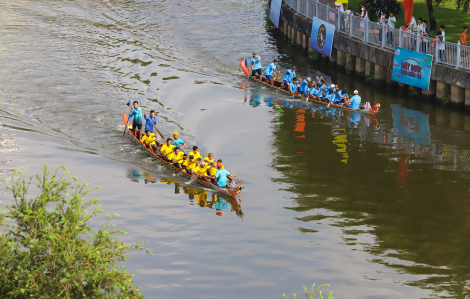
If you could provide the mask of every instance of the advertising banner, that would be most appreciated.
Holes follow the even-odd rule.
[[[432,55],[425,54],[402,48],[396,46],[393,65],[392,80],[416,87],[422,89],[429,90],[432,64]]]
[[[272,0],[271,3],[270,12],[270,16],[269,14],[270,19],[277,28],[279,27],[280,12],[281,10],[282,0]]]
[[[312,21],[312,27],[310,43],[310,47],[316,51],[327,56],[327,57],[331,57],[331,54],[335,29],[335,26],[324,21],[316,17],[314,17]]]

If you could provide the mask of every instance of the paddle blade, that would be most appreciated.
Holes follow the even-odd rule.
[[[250,73],[246,67],[245,63],[241,60],[240,61],[240,65],[245,75],[251,74]]]
[[[124,125],[126,125],[127,127],[128,123],[128,117],[124,111],[122,115],[124,121]]]

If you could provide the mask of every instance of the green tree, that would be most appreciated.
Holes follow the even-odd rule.
[[[66,167],[48,169],[44,164],[42,177],[37,175],[39,194],[35,199],[26,199],[31,180],[25,180],[24,172],[18,170],[13,176],[11,189],[16,203],[9,206],[6,212],[0,211],[0,226],[6,227],[0,238],[0,293],[6,298],[126,298],[132,297],[143,298],[138,287],[133,286],[132,276],[123,269],[122,262],[128,261],[127,253],[136,248],[144,249],[139,242],[132,246],[119,242],[116,234],[126,234],[109,223],[116,214],[107,217],[107,221],[95,231],[88,224],[91,218],[104,211],[98,206],[91,210],[90,205],[99,203],[97,198],[84,203],[85,197],[89,191],[96,188],[87,189],[87,183],[73,185],[77,177],[69,177],[67,173],[60,175],[59,170]]]

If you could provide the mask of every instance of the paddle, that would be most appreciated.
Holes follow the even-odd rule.
[[[125,130],[124,130],[122,139],[124,139],[125,134],[127,129],[128,129],[128,121],[129,120],[125,121]],[[131,110],[130,101],[130,93],[129,96],[129,102],[126,104],[129,108],[129,117],[130,115]]]
[[[160,135],[162,139],[164,139],[163,135],[161,133],[153,122],[149,116],[148,120],[152,123],[153,126],[157,131]],[[144,116],[147,116],[145,113]]]

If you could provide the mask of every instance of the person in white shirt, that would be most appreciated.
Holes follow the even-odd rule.
[[[360,24],[361,32],[365,33],[364,32],[364,24],[365,20],[364,19],[368,18],[368,13],[366,9],[364,4],[361,4],[361,14],[357,13],[355,14],[362,19]]]
[[[440,62],[444,63],[446,62],[445,49],[445,30],[444,32],[445,26],[443,25],[441,25],[439,29],[441,31],[437,34],[436,39],[438,42],[439,56]]]
[[[344,13],[344,8],[342,3],[339,3],[335,1],[335,8],[338,12],[338,16],[340,17],[340,32],[345,32],[345,28]]]
[[[390,12],[389,14],[388,23],[388,27],[392,28],[395,29],[396,19],[393,12]],[[388,42],[393,45],[394,39],[394,34],[393,30],[390,30],[387,35],[388,35]]]
[[[382,9],[381,11],[381,15],[379,19],[378,17],[378,22],[381,26],[379,30],[379,40],[381,43],[382,39],[382,33],[383,35],[382,29],[382,25],[383,23],[386,27],[387,24],[385,12]]]

